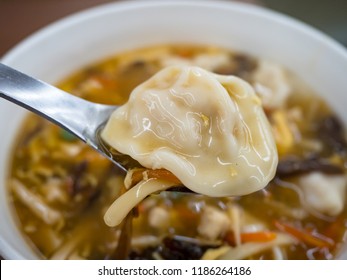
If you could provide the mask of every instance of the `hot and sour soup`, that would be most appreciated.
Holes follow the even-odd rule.
[[[102,218],[108,207],[123,191],[124,174],[106,159],[65,131],[33,115],[27,117],[15,142],[8,187],[19,227],[39,256],[51,259],[220,259],[333,259],[346,237],[346,226],[347,216],[345,204],[346,193],[345,168],[347,148],[343,126],[324,100],[315,94],[294,75],[275,63],[240,53],[218,48],[201,46],[159,46],[124,53],[90,66],[71,76],[59,84],[62,89],[85,99],[99,103],[120,105],[126,102],[131,91],[164,67],[172,65],[196,65],[213,72],[226,75],[235,75],[249,82],[260,97],[273,130],[280,159],[275,178],[262,190],[249,195],[238,197],[215,198],[179,192],[164,192],[149,196],[132,211],[119,227],[107,227]]]

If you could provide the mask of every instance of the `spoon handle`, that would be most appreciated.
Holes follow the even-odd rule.
[[[33,78],[10,67],[0,63],[0,97],[4,98],[41,116],[55,123],[61,127],[69,131],[85,142],[94,141],[96,125],[100,125],[97,121],[99,116],[96,115],[104,105],[96,104],[87,101],[72,95],[46,83]]]

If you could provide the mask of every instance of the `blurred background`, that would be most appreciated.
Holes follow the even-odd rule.
[[[24,38],[44,26],[54,21],[72,13],[94,6],[105,3],[118,2],[114,0],[0,0],[0,57],[4,55],[8,50]],[[274,10],[284,13],[301,20],[319,29],[337,40],[347,47],[347,0],[236,0],[240,2],[246,2],[267,7]],[[136,0],[139,1],[147,1],[145,0]],[[194,0],[197,1],[205,1],[203,0]]]

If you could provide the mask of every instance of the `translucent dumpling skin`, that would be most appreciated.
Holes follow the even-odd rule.
[[[128,102],[115,111],[110,118],[102,134],[102,138],[110,145],[120,152],[129,155],[145,167],[151,169],[163,168],[172,172],[188,188],[195,192],[214,197],[244,195],[264,188],[274,176],[278,161],[277,150],[270,126],[264,113],[259,99],[250,85],[238,77],[217,75],[198,67],[184,66],[171,66],[160,71],[151,78],[133,90]]]

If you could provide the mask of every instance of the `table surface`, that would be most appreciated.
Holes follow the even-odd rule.
[[[0,0],[0,57],[4,55],[9,49],[26,37],[44,26],[72,13],[101,4],[118,1],[112,0]],[[290,15],[306,22],[316,27],[339,41],[343,44],[347,46],[347,0],[330,0],[332,1],[321,0],[237,0],[239,1],[255,3]]]

